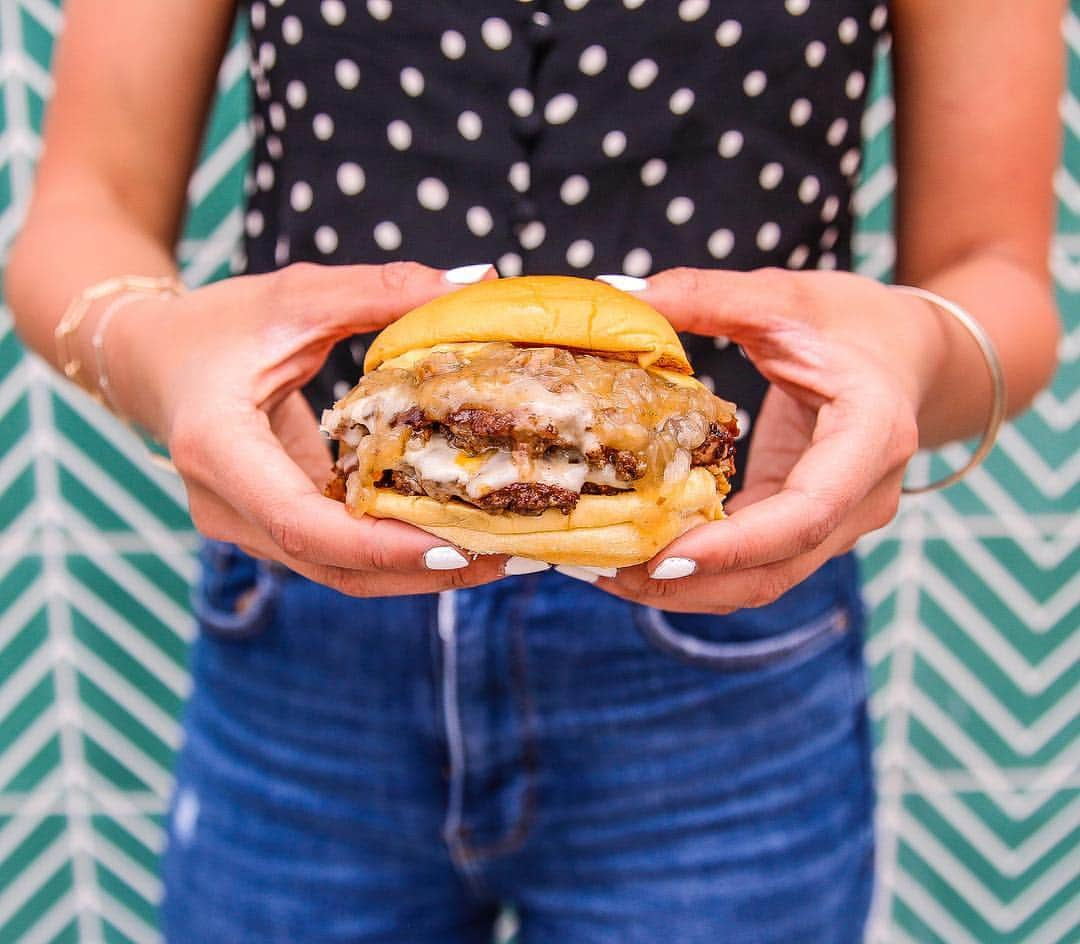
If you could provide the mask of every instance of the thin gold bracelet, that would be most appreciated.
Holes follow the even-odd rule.
[[[120,293],[145,295],[149,296],[182,294],[185,290],[183,284],[175,277],[120,276],[108,279],[91,286],[79,293],[68,306],[56,327],[54,333],[59,363],[65,376],[99,402],[104,402],[102,394],[97,385],[84,376],[82,361],[71,353],[71,341],[93,303],[110,295]]]
[[[963,326],[976,343],[984,358],[991,383],[992,397],[989,414],[977,447],[964,466],[938,481],[918,486],[904,486],[902,490],[904,494],[919,494],[943,489],[957,482],[984,460],[993,447],[1005,417],[1006,407],[1006,386],[1004,372],[999,356],[989,335],[981,324],[969,313],[955,303],[925,289],[897,284],[892,290],[920,298],[946,313]]]

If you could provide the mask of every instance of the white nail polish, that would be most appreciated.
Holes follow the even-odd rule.
[[[442,546],[429,549],[424,555],[425,566],[430,570],[442,571],[458,569],[468,566],[468,560],[454,548],[449,546]]]
[[[648,288],[648,282],[644,279],[636,277],[619,274],[598,275],[596,279],[606,283],[619,290],[626,292],[631,292],[642,291]]]
[[[568,577],[586,582],[591,584],[596,582],[599,578],[599,575],[588,569],[583,567],[572,565],[556,565],[555,571]]]
[[[481,281],[492,267],[492,263],[484,263],[460,266],[449,270],[444,273],[444,280],[452,284],[461,285],[468,285]]]
[[[579,565],[581,569],[593,573],[599,577],[612,578],[617,577],[617,568],[613,567],[601,567],[595,566]]]
[[[651,575],[652,579],[665,580],[679,579],[692,575],[697,567],[696,561],[688,558],[678,557],[671,557],[660,562]]]
[[[511,576],[523,575],[541,572],[550,569],[551,565],[542,561],[535,560],[523,557],[513,556],[508,559],[504,566],[504,576]]]

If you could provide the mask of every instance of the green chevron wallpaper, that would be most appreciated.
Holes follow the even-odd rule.
[[[872,671],[880,780],[880,889],[868,938],[874,944],[1050,944],[1080,941],[1080,590],[1080,76],[1080,0],[1064,22],[1072,89],[1062,101],[1066,148],[1055,181],[1061,217],[1051,261],[1067,326],[1057,378],[1028,414],[1009,426],[985,466],[948,493],[909,499],[894,525],[862,543],[874,620],[866,656]],[[178,481],[146,462],[140,445],[116,422],[25,354],[0,309],[0,943],[155,942],[154,907],[162,889],[156,872],[180,706],[186,694],[185,652],[192,630],[186,603],[195,543]],[[0,268],[17,231],[30,193],[43,112],[51,91],[49,63],[62,20],[60,0],[0,0]],[[220,100],[199,168],[190,183],[191,218],[180,252],[186,279],[193,284],[227,274],[241,226],[239,206],[247,151],[245,50],[236,43],[220,70]],[[869,152],[857,198],[862,224],[856,248],[862,273],[887,280],[894,255],[888,222],[895,175],[888,156],[892,103],[882,71],[863,125]],[[957,447],[918,461],[917,475],[956,466],[965,452]]]

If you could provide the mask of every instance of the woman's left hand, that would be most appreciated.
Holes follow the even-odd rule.
[[[871,280],[846,273],[767,270],[741,273],[683,268],[657,274],[637,296],[658,308],[678,330],[729,338],[739,344],[772,385],[757,419],[741,492],[730,502],[727,519],[698,526],[680,537],[644,565],[624,569],[597,585],[616,595],[671,611],[724,613],[770,603],[835,556],[849,550],[861,536],[887,524],[896,513],[905,466],[919,444],[916,416],[944,353],[943,328],[929,305]],[[724,396],[723,377],[717,377],[717,394]]]

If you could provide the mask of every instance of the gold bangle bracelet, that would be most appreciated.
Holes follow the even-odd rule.
[[[101,403],[103,398],[96,385],[85,377],[81,360],[71,353],[71,340],[77,332],[91,306],[98,300],[117,293],[151,295],[179,295],[185,291],[183,284],[175,277],[120,276],[108,279],[86,288],[74,298],[65,311],[54,331],[59,365],[65,376]]]
[[[985,329],[973,316],[957,304],[934,293],[918,287],[895,285],[892,290],[922,299],[950,316],[962,326],[976,343],[985,361],[991,383],[992,397],[989,414],[977,447],[964,466],[938,481],[918,486],[903,486],[903,494],[918,494],[943,489],[957,482],[984,460],[994,446],[997,436],[1005,418],[1006,406],[1006,384],[1002,364],[992,341]]]

